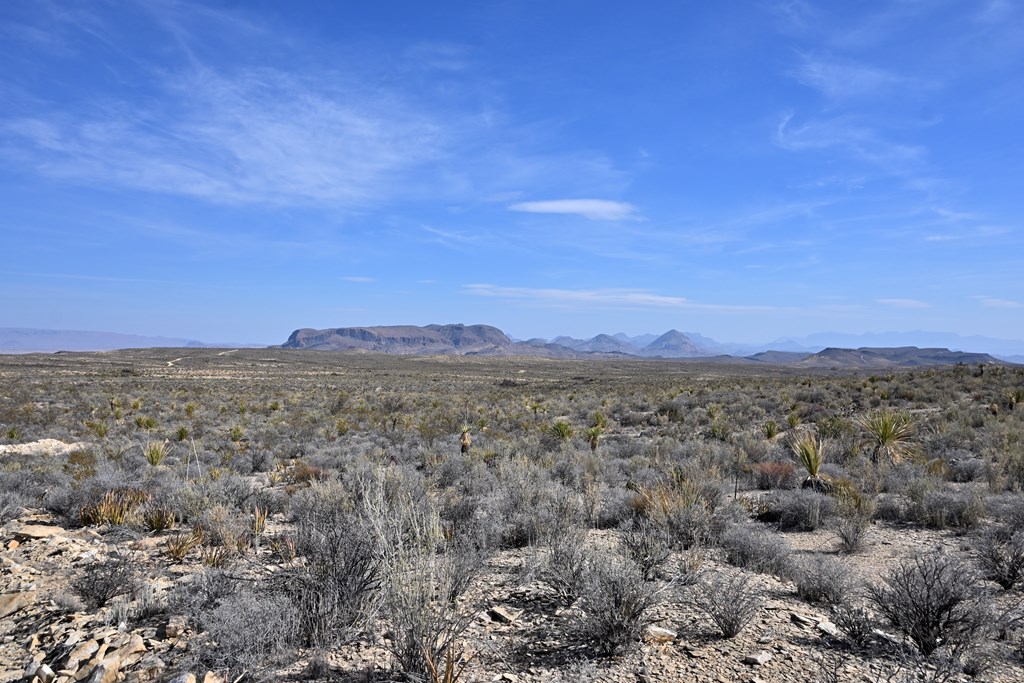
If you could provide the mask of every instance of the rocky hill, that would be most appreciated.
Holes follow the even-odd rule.
[[[479,353],[510,346],[512,342],[500,329],[486,325],[475,325],[450,324],[421,326],[403,325],[398,326],[348,327],[316,330],[307,328],[295,330],[282,348],[340,351],[345,349],[408,355],[464,354]]]
[[[660,336],[640,351],[640,355],[651,357],[680,358],[709,355],[701,349],[685,334],[673,329]]]
[[[973,365],[995,363],[1001,362],[989,354],[952,351],[942,348],[919,348],[910,346],[894,348],[869,348],[865,347],[854,349],[828,348],[799,360],[795,364],[804,367],[913,367],[935,365],[951,365],[960,364]]]

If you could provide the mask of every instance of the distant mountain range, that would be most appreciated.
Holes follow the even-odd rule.
[[[806,337],[782,339],[763,345],[721,343],[697,333],[672,330],[659,335],[600,334],[586,340],[561,335],[553,339],[514,340],[494,326],[449,324],[420,326],[407,325],[295,330],[280,348],[418,355],[534,356],[553,358],[658,358],[691,359],[737,364],[778,364],[807,367],[904,367],[956,363],[975,364],[1002,361],[1024,363],[1024,342],[926,332],[852,335],[818,334]],[[171,347],[184,348],[259,347],[263,345],[208,343],[193,340],[101,332],[47,330],[24,328],[0,328],[0,352],[13,353],[69,351],[102,351],[129,348]]]
[[[212,344],[194,340],[94,331],[54,330],[27,328],[0,328],[0,353],[16,353],[74,351],[104,351],[131,348],[186,348],[255,347],[264,345],[242,344]]]
[[[704,337],[671,330],[659,336],[649,335],[637,336],[600,334],[587,340],[560,336],[549,341],[542,339],[515,341],[499,329],[490,325],[451,325],[358,327],[296,330],[281,347],[295,349],[425,355],[537,356],[560,358],[683,358],[722,362],[758,364],[782,364],[806,367],[906,367],[962,363],[972,364],[1000,362],[989,354],[910,346],[848,349],[830,347],[817,352],[776,350],[763,350],[743,357],[721,353],[724,346]]]

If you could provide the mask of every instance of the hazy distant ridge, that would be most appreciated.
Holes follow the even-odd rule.
[[[0,350],[8,352],[102,351],[130,348],[183,347],[211,346],[194,340],[180,339],[94,331],[52,330],[24,328],[0,328]]]

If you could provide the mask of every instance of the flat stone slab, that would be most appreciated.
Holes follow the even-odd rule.
[[[35,602],[36,593],[33,591],[13,593],[0,595],[0,618],[4,618],[21,610]]]
[[[16,524],[11,527],[11,533],[20,541],[44,539],[58,535],[65,531],[63,528],[58,526],[37,524]]]

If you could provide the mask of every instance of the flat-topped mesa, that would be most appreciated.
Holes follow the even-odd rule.
[[[486,325],[447,324],[422,326],[405,325],[331,328],[318,330],[307,328],[295,330],[282,348],[325,350],[360,350],[399,354],[456,354],[512,345],[511,340],[499,329]]]

